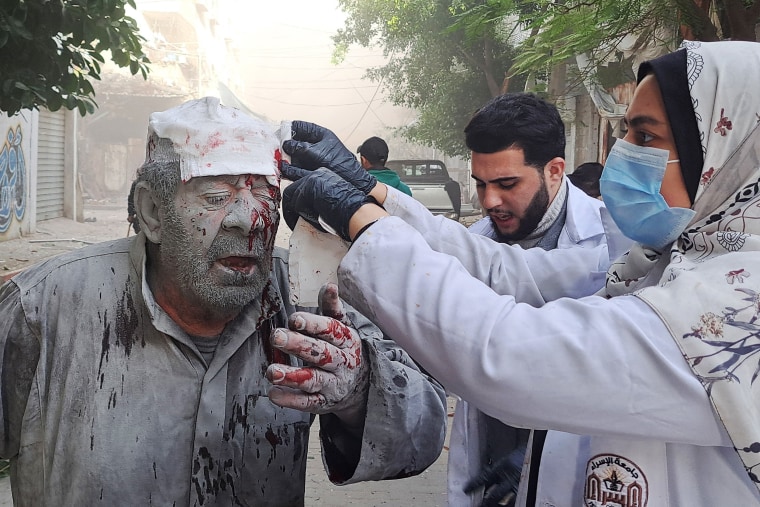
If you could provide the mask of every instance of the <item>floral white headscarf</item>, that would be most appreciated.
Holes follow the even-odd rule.
[[[694,373],[704,386],[719,417],[731,438],[751,480],[760,488],[760,325],[760,127],[760,43],[724,41],[711,43],[685,42],[681,49],[687,52],[687,74],[689,90],[697,121],[704,162],[693,208],[697,213],[689,227],[673,245],[669,254],[660,255],[637,245],[610,269],[604,294],[608,297],[632,293],[650,305],[664,321]]]

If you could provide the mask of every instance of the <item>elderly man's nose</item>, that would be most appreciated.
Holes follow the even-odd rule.
[[[241,195],[236,198],[232,204],[230,209],[223,221],[222,225],[226,230],[238,229],[244,234],[248,234],[254,228],[258,227],[261,221],[259,212],[256,210],[252,196],[248,195]]]

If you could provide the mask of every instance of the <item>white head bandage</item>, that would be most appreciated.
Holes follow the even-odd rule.
[[[158,161],[179,161],[182,181],[186,181],[194,177],[209,176],[250,174],[266,176],[269,183],[278,187],[280,183],[279,162],[281,157],[280,144],[290,133],[290,122],[274,125],[253,117],[237,109],[221,105],[217,97],[206,97],[187,102],[177,107],[150,115],[146,153],[146,163]]]

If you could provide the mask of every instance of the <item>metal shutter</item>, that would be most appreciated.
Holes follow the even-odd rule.
[[[64,162],[65,140],[65,113],[62,109],[56,112],[40,110],[39,117],[37,180],[36,219],[40,221],[64,216]]]

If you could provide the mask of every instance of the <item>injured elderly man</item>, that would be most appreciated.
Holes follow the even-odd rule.
[[[0,457],[11,459],[13,500],[16,507],[47,505],[303,506],[309,427],[318,413],[324,466],[335,484],[417,475],[437,458],[443,446],[446,417],[444,390],[416,367],[409,357],[364,317],[342,303],[334,284],[322,291],[317,313],[297,311],[289,296],[287,251],[274,247],[280,214],[280,125],[271,125],[205,97],[150,116],[145,162],[138,170],[130,201],[131,220],[140,233],[131,237],[85,247],[43,262],[15,276],[0,288],[0,409],[2,417]]]

